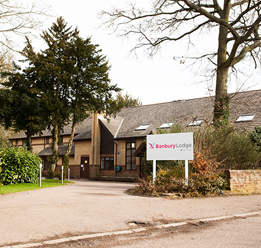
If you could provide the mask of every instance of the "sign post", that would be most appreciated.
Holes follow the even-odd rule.
[[[63,184],[63,173],[64,167],[62,165],[61,170],[62,168],[61,177],[61,184]]]
[[[185,182],[187,186],[188,184],[188,160],[185,160],[185,178],[186,182]]]
[[[153,183],[155,182],[156,176],[156,160],[185,160],[185,173],[186,185],[188,182],[188,160],[193,160],[193,132],[187,133],[175,133],[165,134],[151,135],[147,135],[147,160],[153,160]]]
[[[156,175],[156,160],[153,160],[153,185],[155,183]]]
[[[42,171],[42,165],[40,162],[39,169],[39,187],[41,187],[41,183]]]

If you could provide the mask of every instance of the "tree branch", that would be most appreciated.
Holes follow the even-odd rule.
[[[186,0],[183,0],[187,5],[188,6],[194,10],[200,13],[204,16],[210,20],[211,20],[216,23],[218,23],[228,28],[235,38],[240,36],[235,31],[231,25],[227,23],[224,19],[215,17],[215,16],[210,13],[202,8],[194,4],[190,1]]]
[[[253,51],[255,48],[260,47],[261,47],[261,42],[258,42],[258,43],[247,46],[242,49],[238,56],[237,56],[232,60],[231,65],[232,66],[236,64],[241,61],[245,57],[247,53]]]

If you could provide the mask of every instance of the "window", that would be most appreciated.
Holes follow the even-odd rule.
[[[175,123],[173,122],[165,122],[167,123],[164,123],[158,128],[162,129],[169,128]]]
[[[100,165],[101,170],[114,170],[114,157],[101,157],[101,167]]]
[[[18,147],[18,140],[16,140],[16,142],[15,146]]]
[[[45,170],[49,170],[51,168],[51,164],[48,158],[43,158],[42,162],[43,166],[44,171]]]
[[[135,158],[134,153],[136,149],[136,142],[127,142],[126,145],[126,170],[136,170],[136,156]]]
[[[22,146],[25,147],[26,147],[26,140],[22,140]]]
[[[200,126],[204,121],[204,119],[197,119],[195,120],[194,120],[187,125],[189,126]]]
[[[240,115],[236,121],[237,122],[243,122],[252,121],[255,116],[255,114],[243,114],[245,115]]]
[[[46,137],[46,144],[49,144],[49,137]]]
[[[144,124],[140,125],[137,129],[136,127],[135,131],[143,131],[147,129],[151,124]]]

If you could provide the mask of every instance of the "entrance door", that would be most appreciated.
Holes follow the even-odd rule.
[[[80,178],[89,178],[89,157],[81,157],[80,174]]]

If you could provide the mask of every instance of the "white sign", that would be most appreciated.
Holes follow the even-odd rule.
[[[187,133],[177,133],[165,134],[151,135],[147,135],[147,160],[193,160],[193,134],[194,133],[191,132]]]

